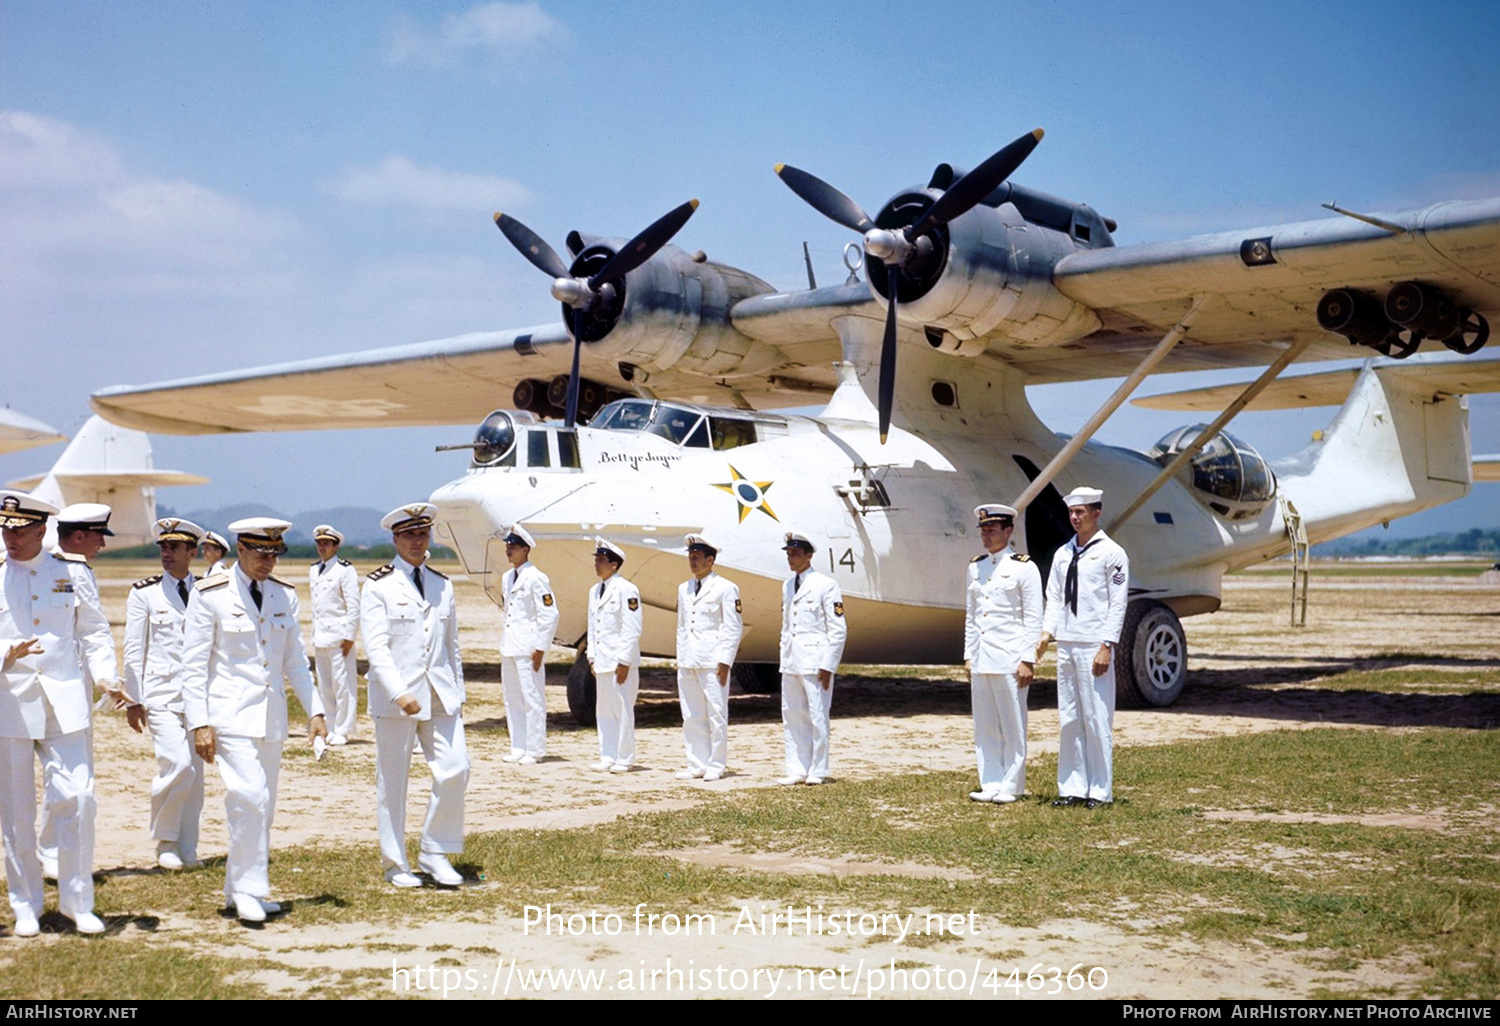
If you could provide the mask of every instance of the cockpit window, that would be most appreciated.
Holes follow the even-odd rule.
[[[644,431],[649,426],[656,403],[651,401],[633,400],[622,400],[607,405],[591,422],[591,426],[598,429],[622,431]]]
[[[511,415],[503,411],[497,411],[490,414],[477,429],[473,447],[473,462],[475,466],[514,466],[515,456],[516,428]]]
[[[1274,475],[1264,459],[1251,446],[1220,431],[1189,462],[1192,488],[1200,492],[1235,503],[1264,503],[1276,493]],[[1203,430],[1206,425],[1194,425],[1175,430],[1162,438],[1147,455],[1164,466],[1191,443]]]
[[[756,424],[752,421],[720,417],[711,417],[712,448],[716,450],[725,450],[756,443],[757,439]]]
[[[591,422],[591,428],[615,431],[647,431],[681,446],[719,450],[726,450],[756,443],[761,438],[761,427],[755,420],[718,416],[708,416],[697,410],[664,402],[634,399],[615,401],[605,406]],[[769,426],[774,429],[778,425],[773,422]]]

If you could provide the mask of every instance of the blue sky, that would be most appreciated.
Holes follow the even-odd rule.
[[[1449,198],[1500,194],[1500,128],[1493,69],[1500,39],[1500,6],[1492,3],[777,3],[89,3],[7,0],[0,7],[0,337],[12,368],[0,401],[71,434],[93,389],[556,320],[545,279],[510,250],[489,219],[504,208],[558,244],[570,228],[626,236],[689,196],[704,204],[678,241],[789,289],[803,284],[800,242],[808,239],[821,279],[834,281],[848,233],[821,219],[773,177],[781,160],[819,173],[871,209],[945,160],[968,166],[1035,125],[1048,135],[1016,180],[1088,203],[1120,222],[1120,244],[1321,216],[1326,199],[1360,210],[1397,209]],[[433,443],[467,441],[467,428],[155,441],[159,465],[211,475],[212,484],[161,495],[177,509],[261,500],[288,511],[334,505],[393,506],[462,472],[462,456],[432,454]],[[1295,419],[1247,416],[1230,428],[1274,457],[1286,454],[1332,414],[1321,410]],[[1113,383],[1032,390],[1040,414],[1058,430],[1072,430]],[[1105,428],[1101,440],[1143,448],[1184,418],[1129,411]],[[1500,452],[1500,404],[1475,400],[1475,449]],[[60,448],[0,458],[0,479],[44,467]],[[1471,518],[1495,523],[1494,488],[1467,500]],[[1178,376],[1146,390],[1198,383]]]

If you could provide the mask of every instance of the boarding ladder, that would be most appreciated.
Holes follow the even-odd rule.
[[[1283,521],[1291,548],[1292,578],[1290,622],[1292,627],[1304,627],[1306,623],[1307,601],[1307,591],[1310,573],[1310,550],[1306,529],[1300,514],[1290,500],[1283,496],[1278,499]]]

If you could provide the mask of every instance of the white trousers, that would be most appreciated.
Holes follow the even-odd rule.
[[[1101,801],[1112,801],[1112,723],[1115,707],[1115,675],[1113,658],[1108,673],[1098,677],[1093,676],[1092,663],[1101,645],[1097,642],[1059,642],[1057,655],[1060,738],[1058,765],[1058,791],[1060,796],[1090,798]]]
[[[229,839],[225,886],[226,897],[243,894],[260,899],[269,897],[268,867],[271,831],[283,742],[217,734],[215,761],[226,790],[225,800]]]
[[[1018,688],[1015,674],[992,674],[973,672],[971,676],[972,707],[975,733],[975,747],[981,791],[992,791],[1017,797],[1024,795],[1027,747],[1027,689]]]
[[[94,889],[92,880],[95,812],[94,783],[89,732],[85,730],[39,740],[0,738],[0,834],[4,842],[9,898],[13,910],[39,918],[44,906],[44,886],[37,852],[35,760],[40,755],[43,768],[43,801],[57,841],[59,910],[69,917],[94,910]]]
[[[377,814],[379,841],[384,868],[411,872],[406,849],[406,806],[413,739],[418,741],[433,778],[419,850],[424,853],[459,854],[464,844],[464,801],[470,768],[461,716],[434,711],[431,720],[417,720],[405,717],[375,717]]]
[[[519,657],[502,656],[502,678],[505,712],[511,740],[511,754],[524,754],[540,760],[546,753],[545,662],[540,670],[532,670],[532,656],[527,654]]]
[[[174,843],[185,862],[196,860],[205,782],[204,764],[194,748],[183,713],[147,707],[146,716],[157,759],[157,773],[152,783],[150,829],[154,840]]]
[[[717,668],[685,668],[679,666],[677,670],[680,702],[683,719],[687,765],[690,769],[701,772],[716,771],[722,773],[727,765],[728,687],[719,685]]]
[[[631,665],[625,684],[616,683],[615,666],[602,673],[596,672],[596,716],[601,758],[625,766],[633,765],[635,758],[635,704],[639,689],[639,666]]]
[[[329,647],[316,647],[314,651],[317,683],[326,713],[329,733],[351,738],[357,724],[358,683],[355,648],[351,648],[349,655],[345,656],[340,645]]]
[[[828,776],[829,756],[829,725],[833,682],[825,691],[819,684],[818,675],[815,671],[812,675],[781,674],[781,703],[784,731],[786,775],[822,778]]]

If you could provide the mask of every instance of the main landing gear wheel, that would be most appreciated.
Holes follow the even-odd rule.
[[[1124,707],[1171,706],[1180,694],[1186,681],[1187,665],[1187,646],[1180,620],[1170,608],[1153,600],[1138,599],[1129,603],[1119,644],[1115,653],[1115,669],[1117,704]]]
[[[567,699],[570,712],[580,727],[592,727],[596,726],[596,682],[587,654],[587,638],[579,644],[574,664],[570,667],[567,678]]]

